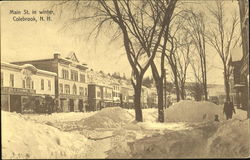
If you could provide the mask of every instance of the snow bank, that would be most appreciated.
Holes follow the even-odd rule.
[[[88,117],[91,116],[97,112],[67,112],[65,113],[52,113],[51,115],[39,114],[28,114],[22,115],[25,117],[29,119],[35,120],[35,121],[43,123],[50,122],[54,123],[55,122],[62,122],[77,121]]]
[[[195,122],[210,121],[214,121],[216,113],[219,117],[219,120],[225,120],[225,116],[223,114],[223,107],[210,102],[204,101],[200,102],[189,100],[183,100],[166,109],[164,113],[166,118],[165,121],[170,122]]]
[[[93,115],[87,118],[80,121],[79,123],[81,123],[83,127],[87,129],[106,128],[114,128],[122,126],[125,124],[134,120],[134,116],[126,110],[119,107],[108,107],[110,108],[105,108]]]
[[[191,128],[183,130],[167,131],[162,134],[156,134],[149,137],[148,136],[144,136],[129,143],[127,143],[128,147],[127,151],[129,158],[133,159],[137,159],[141,158],[145,159],[158,158],[200,158],[244,158],[249,157],[249,120],[240,120],[234,119],[228,121],[217,123],[219,122],[212,122],[198,123],[194,124]],[[117,158],[115,153],[120,153],[121,147],[117,149],[112,150],[112,158]]]
[[[208,149],[209,157],[225,157],[230,158],[249,157],[250,153],[249,149],[250,142],[249,121],[250,120],[244,120],[244,121],[233,119],[235,120],[230,120],[224,123],[210,139],[209,137],[208,144]]]
[[[47,159],[48,158],[79,158],[84,157],[85,151],[88,144],[88,140],[83,136],[79,134],[75,134],[63,132],[53,127],[43,124],[32,121],[19,114],[6,112],[2,111],[2,154],[3,158],[8,158],[15,159],[19,158],[23,159],[30,158],[32,159],[37,158]]]

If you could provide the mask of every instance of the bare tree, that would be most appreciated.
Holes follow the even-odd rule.
[[[229,96],[230,91],[229,80],[230,75],[232,72],[230,65],[227,64],[227,60],[229,56],[230,50],[236,46],[239,40],[241,34],[237,35],[236,34],[236,28],[239,22],[236,12],[232,15],[232,20],[228,21],[225,16],[224,3],[223,1],[216,1],[215,3],[215,7],[208,8],[213,18],[212,24],[210,28],[209,29],[207,37],[209,43],[216,51],[216,52],[220,57],[223,67],[224,83],[226,96],[226,100],[230,100],[230,94]]]
[[[191,68],[192,66],[194,80],[195,82],[189,86],[189,91],[190,91],[192,96],[194,97],[196,101],[200,101],[202,100],[202,96],[204,96],[204,92],[202,79],[201,70],[201,66],[199,65],[197,65],[197,60],[195,56],[197,54],[193,54],[192,57],[194,58],[190,58],[190,62]]]
[[[190,62],[190,53],[192,42],[193,41],[190,41],[188,37],[190,35],[187,32],[178,34],[183,36],[178,40],[178,42],[180,46],[177,48],[176,52],[175,56],[176,54],[177,67],[178,65],[177,70],[178,70],[177,75],[179,83],[180,92],[180,96],[182,100],[184,100],[186,96],[185,91],[185,85],[187,73],[187,70],[189,66]]]
[[[185,19],[185,21],[186,25],[182,25],[185,27],[182,27],[190,33],[191,34],[189,34],[192,39],[194,45],[195,45],[197,52],[199,56],[199,61],[201,68],[202,83],[204,91],[205,100],[209,99],[208,98],[207,87],[207,71],[206,52],[206,39],[205,37],[206,31],[204,19],[204,15],[202,12],[196,13],[192,10],[186,10],[188,11],[184,14],[183,15],[183,19]]]
[[[152,61],[151,66],[152,74],[155,81],[157,91],[158,101],[158,121],[160,122],[164,122],[164,109],[163,111],[164,105],[164,79],[166,75],[165,70],[165,52],[168,39],[169,31],[169,24],[170,26],[172,16],[174,12],[175,6],[177,1],[176,0],[173,0],[169,1],[157,1],[157,4],[160,6],[154,7],[155,13],[152,15],[154,16],[162,12],[164,16],[160,16],[160,20],[158,23],[159,26],[165,26],[164,30],[163,31],[163,40],[158,44],[156,40],[158,39],[154,38],[153,37],[152,42],[153,44],[157,44],[157,48],[156,52],[158,52],[160,47],[162,48],[160,52],[160,69],[158,70],[156,65],[154,61]],[[149,51],[151,49],[149,48],[144,48]],[[147,52],[147,55],[150,56],[150,52]]]
[[[122,35],[123,44],[126,52],[127,58],[132,69],[132,75],[131,82],[133,86],[134,90],[134,99],[135,115],[136,121],[142,121],[141,96],[142,80],[145,73],[148,68],[152,63],[154,59],[159,45],[162,39],[165,30],[169,23],[169,15],[175,6],[176,0],[163,0],[159,1],[153,0],[138,1],[124,0],[117,1],[117,0],[108,1],[102,0],[96,1],[73,1],[68,3],[73,4],[75,13],[81,13],[72,19],[72,22],[76,22],[90,20],[98,22],[92,33],[95,31],[97,37],[100,32],[102,27],[105,23],[110,25],[117,26],[120,34],[116,35],[118,36]],[[89,10],[91,7],[91,15],[83,15],[84,9]],[[161,25],[159,25],[159,21],[161,21]],[[148,56],[143,56],[146,54]]]

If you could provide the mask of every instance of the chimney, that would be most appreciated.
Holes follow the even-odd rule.
[[[54,53],[54,59],[59,59],[60,58],[60,54],[58,53]]]

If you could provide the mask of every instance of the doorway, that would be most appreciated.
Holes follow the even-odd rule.
[[[69,99],[69,102],[70,112],[74,112],[74,100],[73,99]]]
[[[21,113],[22,111],[21,96],[19,95],[10,95],[10,112],[12,112]]]
[[[83,100],[81,98],[79,101],[79,111],[82,112],[84,111],[83,106],[84,108],[83,104]]]

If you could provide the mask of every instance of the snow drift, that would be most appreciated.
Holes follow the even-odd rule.
[[[2,154],[3,158],[12,159],[40,158],[44,159],[51,158],[79,158],[84,157],[86,147],[88,144],[88,140],[82,135],[63,132],[53,127],[44,124],[33,122],[35,121],[25,118],[22,114],[12,113],[2,111]]]
[[[245,157],[249,157],[250,152],[249,148],[250,142],[249,135],[250,137],[249,128],[249,120],[245,120],[243,121],[235,119],[234,120],[230,120],[224,123],[210,139],[209,137],[208,144],[208,149],[207,149],[209,154],[208,156],[213,158],[218,157],[234,158]]]
[[[134,116],[126,110],[119,107],[108,107],[110,108],[105,108],[93,115],[87,118],[80,121],[79,123],[81,123],[84,128],[87,129],[106,128],[115,128],[120,127],[130,122],[134,119]]]
[[[223,114],[223,107],[210,102],[204,101],[200,102],[189,100],[183,100],[173,105],[166,109],[164,113],[166,118],[165,117],[165,121],[170,122],[195,122],[210,121],[214,121],[216,113],[219,117],[219,120],[225,120],[225,116]]]
[[[199,123],[193,124],[192,128],[185,130],[168,131],[163,134],[159,134],[153,135],[149,137],[145,136],[143,138],[132,141],[127,143],[126,156],[132,159],[137,159],[141,158],[145,159],[172,158],[245,158],[249,156],[249,120],[240,121],[242,120],[233,119],[235,120],[231,120],[223,122],[211,122]],[[117,157],[123,148],[119,146],[119,149],[114,149],[111,151],[116,153],[112,153],[110,158],[120,158]]]

